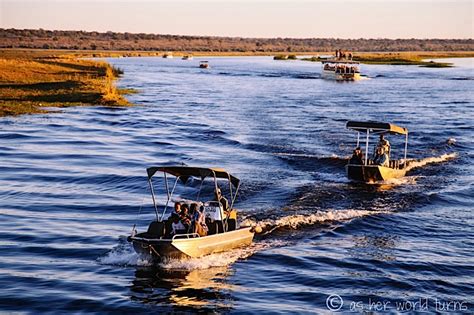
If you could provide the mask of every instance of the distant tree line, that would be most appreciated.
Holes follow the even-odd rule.
[[[133,33],[70,31],[55,31],[39,29],[0,29],[0,48],[32,48],[55,49],[94,50],[126,50],[149,51],[187,51],[220,52],[288,52],[332,51],[339,49],[354,51],[474,51],[474,39],[362,39],[308,38],[303,39],[285,38],[251,38],[229,37],[193,36],[165,35],[138,33]]]

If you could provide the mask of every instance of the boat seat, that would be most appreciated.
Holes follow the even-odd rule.
[[[206,222],[206,224],[208,228],[208,235],[218,234],[219,233],[223,233],[224,231],[224,226],[223,222],[219,220],[211,221],[210,220]]]
[[[236,219],[230,218],[227,221],[228,227],[228,231],[232,231],[236,230]]]
[[[158,221],[154,221],[150,223],[147,233],[148,237],[153,238],[161,238],[165,233],[165,223],[163,222]]]

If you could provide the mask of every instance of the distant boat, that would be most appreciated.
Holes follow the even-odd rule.
[[[166,53],[163,55],[163,58],[171,59],[174,58],[173,54],[170,52]]]
[[[193,56],[191,55],[184,55],[182,58],[182,60],[192,60],[193,58]]]
[[[357,132],[357,148],[359,148],[360,134],[366,135],[365,148],[365,158],[363,153],[358,159],[353,156],[345,167],[348,179],[361,182],[372,183],[405,176],[407,169],[407,153],[408,129],[390,123],[380,122],[370,122],[348,121],[345,127]],[[384,165],[378,165],[375,160],[369,157],[369,139],[370,133],[382,135],[388,134],[397,135],[405,135],[405,140],[404,159],[391,159],[391,148],[386,140],[387,148],[383,149],[387,152],[388,162]]]
[[[327,59],[322,61],[322,78],[326,79],[330,79],[338,81],[355,81],[361,79],[360,68],[360,63],[352,60],[339,58],[334,58],[332,59]]]
[[[203,68],[205,69],[210,68],[208,61],[200,61],[199,68]]]

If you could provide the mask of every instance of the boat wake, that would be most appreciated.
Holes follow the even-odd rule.
[[[275,240],[264,240],[259,242],[254,242],[251,246],[243,248],[238,248],[230,251],[208,255],[200,258],[176,259],[166,259],[157,264],[158,267],[168,270],[193,270],[206,269],[214,267],[222,267],[230,265],[239,260],[245,259],[257,252],[268,248],[272,248],[286,245],[285,241]],[[105,265],[146,267],[155,265],[153,261],[141,256],[134,251],[133,246],[121,238],[117,246],[103,256],[98,258],[98,263]]]
[[[152,261],[145,257],[138,255],[131,244],[127,242],[125,237],[121,237],[118,244],[111,250],[104,255],[98,258],[97,260],[99,264],[107,265],[122,266],[150,266],[154,263]]]
[[[440,156],[436,157],[432,157],[416,160],[408,160],[408,164],[407,171],[409,171],[413,169],[425,166],[429,164],[438,163],[442,163],[451,160],[455,159],[457,157],[457,153],[450,153],[448,154],[444,154]]]
[[[296,214],[274,219],[265,219],[257,221],[251,218],[248,218],[243,221],[241,225],[251,226],[255,227],[256,231],[261,231],[262,235],[266,235],[280,228],[298,229],[299,227],[330,222],[335,222],[349,221],[353,219],[383,213],[383,211],[359,210],[354,210],[351,209],[347,210],[340,210],[318,211],[316,213],[300,214]]]
[[[417,184],[417,180],[423,177],[418,175],[416,176],[406,176],[399,178],[392,178],[378,183],[368,184],[371,185],[388,185],[392,186],[405,185],[413,185]]]
[[[318,211],[311,214],[298,214],[286,216],[276,219],[269,219],[257,220],[250,218],[245,219],[241,225],[246,226],[252,226],[261,231],[261,235],[266,235],[280,228],[298,229],[299,227],[330,222],[338,222],[349,221],[356,218],[382,213],[384,211],[354,210],[332,210],[328,211]],[[269,248],[273,248],[283,246],[287,244],[284,240],[276,239],[262,239],[253,243],[248,247],[235,249],[230,251],[208,255],[200,258],[176,259],[168,259],[158,263],[159,268],[170,270],[187,270],[206,269],[214,267],[222,267],[230,265],[239,260],[245,259],[258,252]],[[136,266],[140,267],[153,266],[153,261],[136,253],[131,245],[126,241],[125,237],[121,237],[117,246],[107,253],[97,259],[98,263],[106,265],[125,266]]]

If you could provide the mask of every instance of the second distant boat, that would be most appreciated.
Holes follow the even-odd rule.
[[[174,57],[173,54],[174,53],[168,52],[164,54],[163,57],[164,58],[170,59]]]
[[[200,61],[199,68],[201,68],[206,69],[210,67],[208,61]]]

